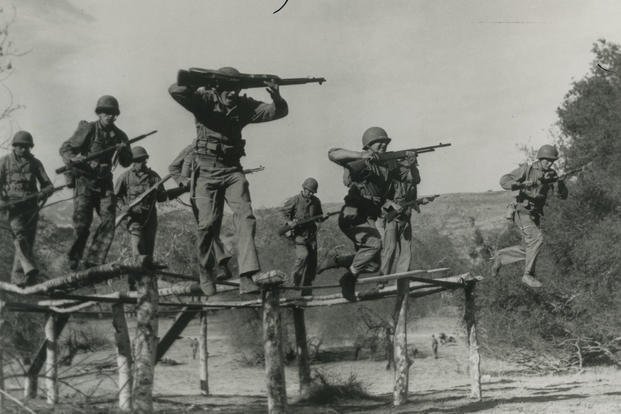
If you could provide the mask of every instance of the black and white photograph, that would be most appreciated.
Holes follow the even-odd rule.
[[[621,3],[613,0],[312,0],[0,0],[0,414],[157,413],[287,414],[516,413],[621,413],[621,149]]]

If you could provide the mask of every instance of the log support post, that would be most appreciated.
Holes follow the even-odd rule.
[[[1,295],[0,297],[0,390],[5,392],[4,367],[4,355],[3,351],[4,343],[3,343],[5,338],[3,337],[4,329],[5,305],[6,304]],[[3,393],[0,393],[0,413],[4,412],[4,402],[5,398]]]
[[[304,314],[304,309],[296,307],[292,309],[293,315],[296,343],[296,350],[299,378],[299,392],[300,398],[306,398],[310,395],[311,382],[311,378],[308,348],[307,337]]]
[[[207,311],[200,311],[200,322],[199,345],[199,357],[200,365],[199,363],[200,375],[200,391],[202,395],[209,395],[208,368],[208,344],[207,340],[208,332],[208,324]]]
[[[465,309],[464,318],[466,329],[466,335],[468,347],[469,361],[469,370],[471,381],[471,388],[470,399],[481,400],[482,398],[480,375],[480,357],[476,327],[475,308],[475,282],[468,282],[465,286]]]
[[[149,274],[137,274],[137,300],[136,317],[137,323],[134,344],[135,368],[133,378],[133,394],[134,398],[133,407],[135,413],[153,413],[153,403],[152,399],[157,342],[158,326],[157,314],[158,310],[158,297],[157,278]]]
[[[56,328],[56,316],[50,316],[47,320],[45,326],[46,348],[46,360],[45,379],[47,394],[47,404],[54,405],[58,403],[58,393],[59,393],[57,377],[58,373],[57,366],[58,334]]]
[[[118,404],[120,412],[131,412],[132,408],[132,363],[131,346],[127,323],[124,311],[124,305],[121,303],[116,303],[111,307],[113,325],[115,332],[115,338],[117,350],[118,386]]]
[[[262,295],[263,316],[262,320],[263,324],[263,333],[265,360],[268,409],[268,414],[286,414],[287,410],[286,384],[285,380],[284,359],[282,347],[282,332],[280,308],[280,288],[286,277],[284,273],[276,271],[270,271],[255,276],[256,283],[261,287]]]
[[[396,316],[393,349],[395,372],[393,394],[393,406],[399,406],[407,402],[409,385],[409,369],[413,361],[410,361],[408,354],[407,339],[407,313],[409,294],[409,279],[405,278],[397,280],[397,289],[398,293],[395,310]]]

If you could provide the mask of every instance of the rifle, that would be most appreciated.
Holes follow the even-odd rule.
[[[427,204],[433,201],[441,195],[437,194],[435,195],[422,197],[402,204],[399,207],[399,209],[393,209],[387,212],[384,217],[386,224],[390,222],[403,212],[407,207],[410,207]]]
[[[40,191],[29,195],[21,199],[8,202],[0,204],[0,212],[14,207],[18,205],[31,200],[38,199],[44,194]],[[50,195],[67,187],[67,185],[61,185],[52,189],[52,193]]]
[[[564,179],[570,176],[572,176],[582,171],[583,170],[593,162],[590,162],[585,164],[580,167],[573,169],[570,170],[558,176],[547,177],[544,175],[539,181],[543,184],[550,184]]]
[[[117,150],[119,146],[115,145],[115,146],[108,147],[93,154],[89,155],[78,162],[69,162],[68,165],[55,169],[56,174],[60,174],[68,171],[73,166],[77,164],[81,164],[98,158],[103,155]],[[128,144],[132,144],[145,138],[157,132],[157,129],[147,133],[128,140]]]
[[[185,193],[190,191],[189,186],[182,186],[166,190],[167,195],[169,200],[172,200],[177,198]],[[243,174],[250,174],[262,171],[266,168],[263,166],[259,166],[259,167],[241,170]]]
[[[177,77],[177,84],[181,86],[206,87],[219,87],[228,90],[244,89],[264,87],[266,86],[265,82],[273,82],[281,86],[290,85],[297,85],[309,83],[317,83],[321,84],[326,81],[325,78],[310,77],[292,78],[281,78],[275,75],[269,74],[245,74],[241,73],[235,76],[222,74],[217,71],[200,68],[191,68],[188,70],[179,70]]]
[[[301,225],[316,221],[322,219],[326,219],[331,216],[336,215],[340,213],[340,211],[335,211],[322,214],[309,217],[296,222],[292,225],[285,225],[278,229],[278,234],[281,236]]]
[[[382,153],[377,153],[375,154],[377,158],[370,162],[382,163],[391,160],[405,159],[408,153],[414,152],[418,155],[423,153],[434,152],[436,148],[441,148],[451,146],[451,143],[439,143],[438,145],[434,145],[409,149],[405,150],[393,151]],[[347,164],[349,171],[362,171],[362,170],[366,164],[366,159],[361,159],[357,160],[351,161]]]
[[[159,186],[163,184],[173,176],[168,174],[146,190],[140,195],[133,200],[128,206],[123,213],[119,214],[116,218],[115,225],[116,228],[130,213],[132,208],[136,206],[142,202],[147,197],[153,192],[156,191]]]

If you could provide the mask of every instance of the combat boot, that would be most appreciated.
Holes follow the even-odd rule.
[[[329,269],[341,267],[340,266],[338,259],[338,254],[330,252],[326,256],[322,261],[317,269],[317,274],[320,274],[325,271]]]
[[[200,287],[205,296],[210,297],[208,296],[213,296],[216,292],[216,288],[215,277],[214,273],[212,269],[205,269],[200,266],[199,271]]]
[[[340,284],[343,298],[344,298],[351,302],[355,302],[357,300],[356,295],[355,289],[357,277],[352,274],[352,273],[348,271],[340,278],[339,283]]]
[[[543,286],[542,283],[532,276],[533,275],[526,274],[522,277],[522,282],[532,288],[540,288]]]

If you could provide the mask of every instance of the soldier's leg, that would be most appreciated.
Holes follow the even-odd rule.
[[[398,256],[395,269],[393,271],[397,273],[404,272],[410,270],[412,254],[412,227],[410,221],[398,221],[398,238],[399,242],[398,247]]]
[[[215,260],[213,252],[213,247],[214,241],[219,233],[217,226],[221,223],[222,211],[222,204],[219,199],[223,197],[222,191],[219,185],[219,181],[209,178],[205,175],[201,174],[197,179],[195,194],[195,203],[197,214],[197,240],[196,248],[199,265],[199,273],[201,288],[207,296],[215,294],[215,276],[214,272]]]
[[[394,273],[396,265],[395,262],[398,256],[399,239],[398,228],[398,224],[397,220],[393,220],[384,224],[383,229],[384,230],[381,254],[381,263],[380,274],[385,275]]]
[[[528,216],[524,218],[523,222],[528,223],[523,228],[525,247],[525,269],[524,274],[534,276],[535,274],[535,269],[537,258],[541,250],[543,243],[543,236],[539,224],[539,217],[534,217]]]
[[[11,282],[20,286],[26,286],[29,281],[29,276],[34,274],[37,270],[32,255],[32,245],[31,243],[34,239],[34,232],[36,232],[36,226],[38,215],[36,210],[13,209],[9,211],[9,222],[14,241],[15,252],[11,277]]]
[[[90,232],[90,228],[93,218],[93,211],[95,204],[98,200],[96,195],[89,188],[90,182],[82,177],[77,177],[75,182],[74,197],[73,203],[74,207],[72,219],[75,235],[75,239],[68,254],[69,264],[72,270],[76,269],[79,262],[82,258]]]
[[[225,193],[225,200],[234,213],[236,220],[236,227],[238,234],[238,260],[240,277],[251,276],[260,270],[259,260],[255,244],[256,220],[252,208],[248,182],[242,173],[232,173],[227,180],[227,185]]]
[[[303,286],[311,286],[314,280],[316,275],[317,263],[317,244],[316,240],[309,240],[307,243],[307,249],[308,253],[306,261],[306,267],[304,276],[303,281]],[[312,289],[309,288],[302,291],[302,295],[308,296],[312,295]]]
[[[90,265],[100,265],[106,262],[107,255],[114,238],[115,230],[116,208],[116,198],[112,189],[107,189],[99,199],[99,206],[98,211],[101,221],[94,234],[84,262]]]
[[[226,280],[232,277],[231,271],[228,267],[228,263],[232,257],[232,254],[227,250],[222,241],[218,233],[218,237],[215,237],[213,243],[213,250],[216,266],[216,280]],[[198,221],[198,210],[195,201],[192,197],[190,201],[194,217]],[[223,196],[221,199],[223,204],[224,201]],[[221,222],[217,227],[221,228]],[[223,206],[219,208],[223,208]]]
[[[292,271],[292,277],[294,286],[300,286],[303,282],[307,267],[307,261],[309,256],[309,252],[306,241],[302,236],[296,236],[295,241],[295,259]]]

